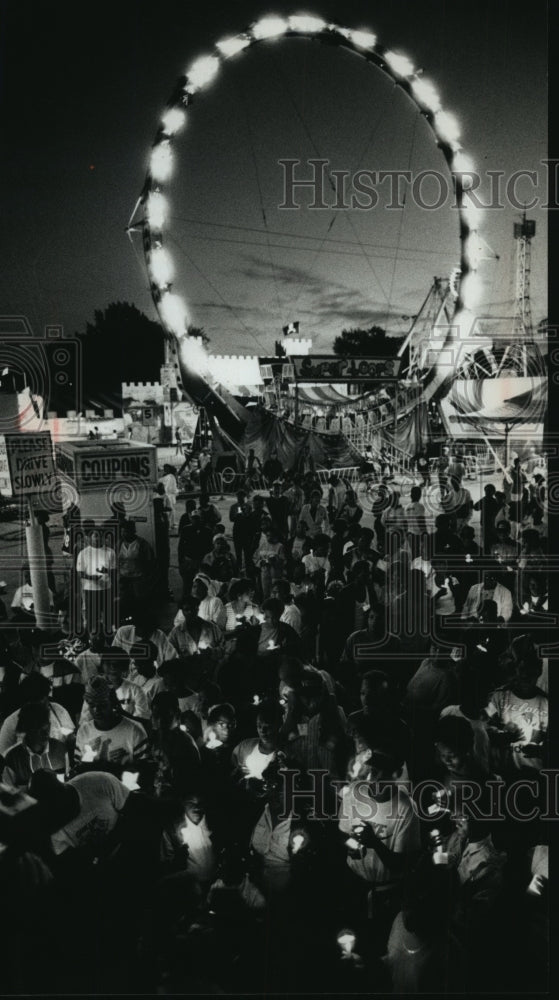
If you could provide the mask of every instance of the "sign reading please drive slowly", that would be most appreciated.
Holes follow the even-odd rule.
[[[39,493],[51,487],[56,480],[56,474],[50,432],[46,432],[10,434],[5,434],[5,442],[12,487],[14,496],[26,496],[30,494]]]

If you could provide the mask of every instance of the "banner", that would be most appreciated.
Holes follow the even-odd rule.
[[[402,359],[396,358],[379,358],[361,357],[341,358],[331,355],[308,355],[306,356],[292,356],[290,360],[294,366],[295,380],[300,383],[305,382],[313,383],[318,382],[339,383],[360,382],[394,381],[398,379]]]

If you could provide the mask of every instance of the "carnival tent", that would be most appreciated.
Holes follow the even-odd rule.
[[[275,450],[282,465],[286,471],[300,469],[311,460],[316,467],[351,467],[361,465],[363,460],[362,456],[343,434],[330,432],[323,433],[306,427],[302,427],[277,416],[264,408],[258,407],[249,412],[249,417],[243,439],[240,443],[241,450],[246,454],[251,447],[263,463]],[[231,449],[231,441],[219,431],[219,427],[213,422],[212,430],[214,449],[218,454]]]

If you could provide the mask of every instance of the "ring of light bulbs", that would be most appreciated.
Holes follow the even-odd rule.
[[[453,179],[460,231],[460,264],[451,275],[455,302],[453,324],[459,325],[463,311],[475,310],[482,290],[477,268],[481,258],[479,237],[480,211],[472,202],[464,202],[463,194],[472,186],[473,163],[462,147],[460,127],[456,118],[442,107],[440,95],[433,83],[423,77],[407,56],[385,48],[371,31],[349,29],[311,15],[295,15],[290,17],[267,16],[252,24],[246,32],[218,41],[213,52],[197,59],[179,81],[165,110],[152,147],[148,172],[140,200],[144,210],[142,224],[144,249],[152,297],[162,323],[170,335],[185,340],[189,319],[186,303],[171,289],[175,271],[172,258],[163,241],[169,218],[169,205],[164,193],[165,185],[172,175],[174,167],[173,139],[187,124],[187,110],[197,95],[214,82],[223,64],[258,42],[278,40],[283,37],[304,37],[326,42],[334,42],[354,52],[382,70],[405,91],[428,123],[449,167]],[[190,362],[196,366],[195,347],[189,343]],[[201,361],[205,351],[199,346]]]

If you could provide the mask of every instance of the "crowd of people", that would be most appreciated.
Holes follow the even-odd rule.
[[[546,477],[516,459],[500,483],[485,482],[476,502],[464,482],[464,467],[450,452],[434,474],[418,460],[416,484],[404,499],[389,469],[366,508],[334,469],[325,487],[314,472],[289,477],[277,461],[265,491],[242,490],[221,509],[207,493],[188,498],[178,518],[174,472],[166,468],[156,498],[162,541],[155,552],[120,510],[108,527],[72,514],[65,552],[70,568],[57,628],[43,633],[35,627],[29,577],[14,597],[10,627],[2,630],[0,761],[0,883],[2,891],[3,992],[103,993],[112,992],[545,992],[547,971],[547,664],[540,652],[548,640]],[[182,591],[169,627],[162,628],[161,608],[171,608],[168,575],[173,526]]]

